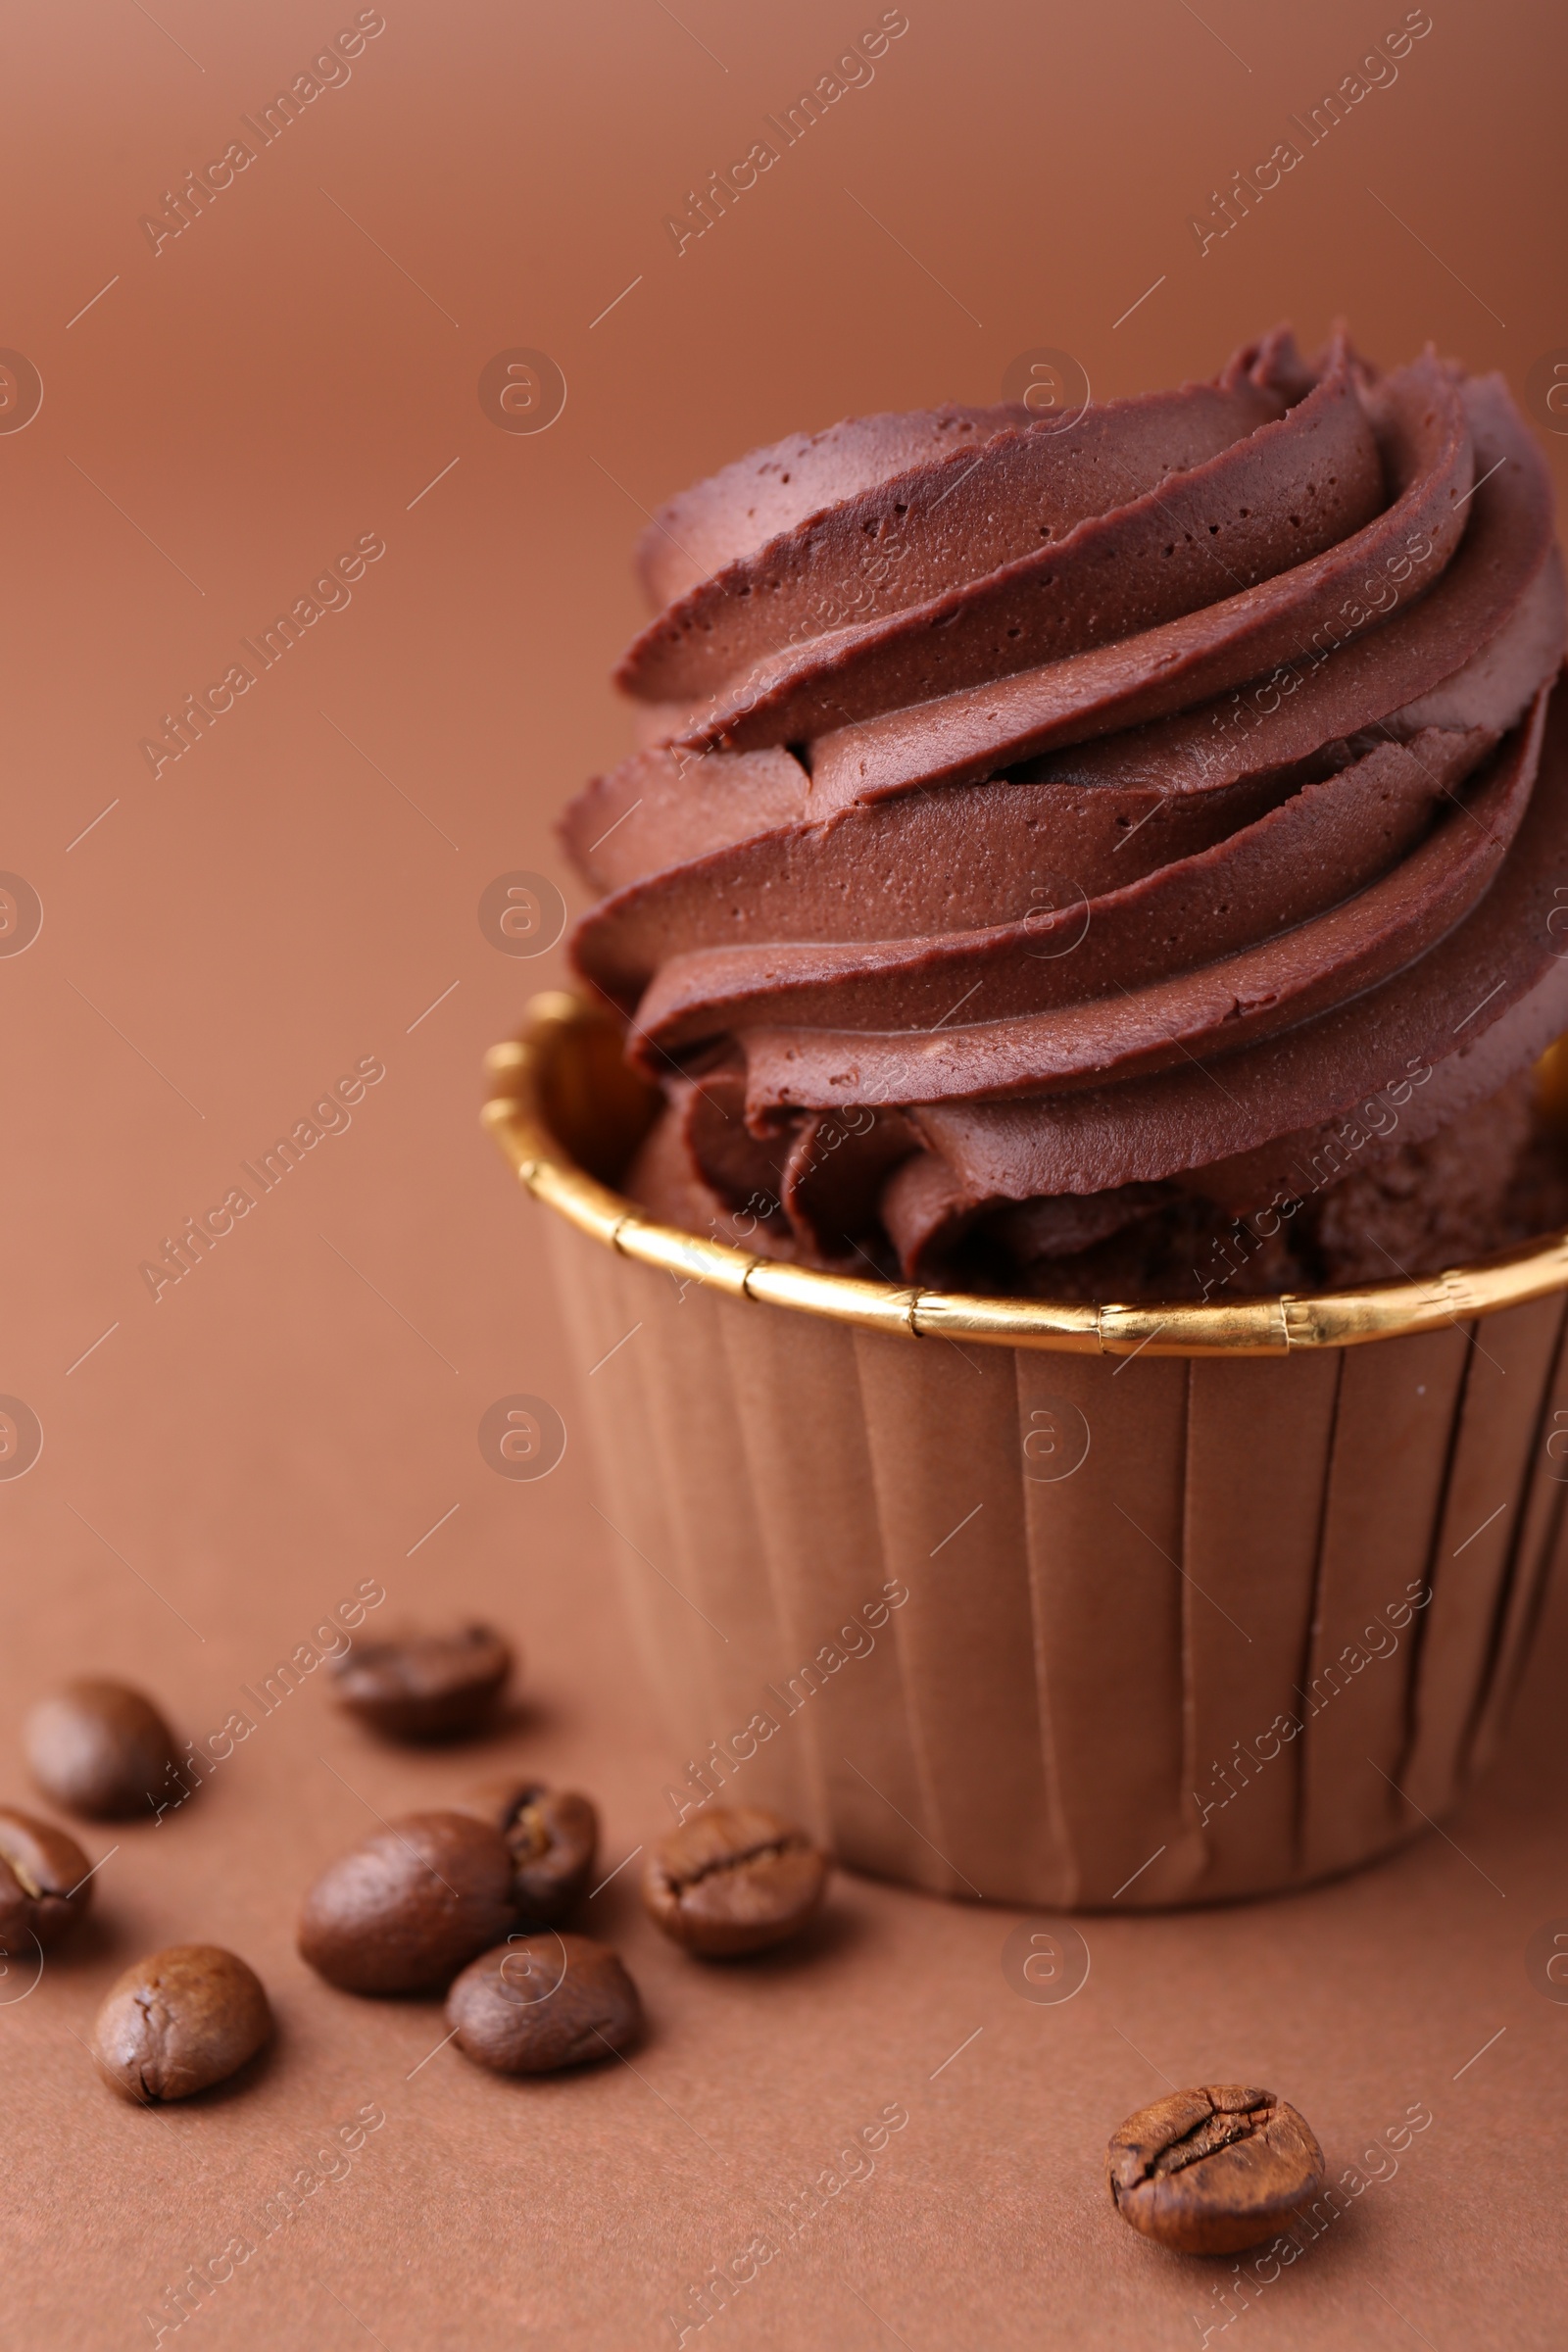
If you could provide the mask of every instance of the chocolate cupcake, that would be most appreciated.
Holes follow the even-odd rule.
[[[691,1747],[691,1803],[711,1784],[807,1819],[847,1862],[1026,1903],[1171,1902],[1294,1884],[1391,1846],[1451,1802],[1494,1737],[1561,1514],[1554,1455],[1565,1252],[1519,1246],[1568,1221],[1562,1159],[1538,1115],[1535,1064],[1568,1022],[1568,702],[1557,694],[1565,602],[1545,470],[1503,386],[1428,355],[1382,375],[1338,337],[1310,363],[1280,328],[1206,382],[1043,420],[1010,406],[861,418],[745,458],[661,512],[640,551],[654,618],[620,665],[645,747],[571,806],[564,837],[598,899],[572,934],[573,964],[621,1036],[643,1107],[607,1074],[590,1016],[555,1005],[513,1065],[546,1122],[508,1143],[521,1174],[623,1260],[561,1240],[585,1366],[639,1328],[593,1382],[620,1526],[680,1592],[636,1587],[637,1609]],[[562,1143],[618,1195],[553,1173]],[[906,1346],[892,1331],[991,1341],[977,1349]]]

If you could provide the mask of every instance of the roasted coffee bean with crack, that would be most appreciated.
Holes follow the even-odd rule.
[[[468,1961],[505,1936],[515,1923],[514,1857],[499,1827],[453,1809],[406,1815],[326,1867],[308,1890],[301,1916],[297,1944],[305,1960],[332,1984],[361,1993],[413,1994],[442,1991]]]
[[[514,2075],[546,2073],[605,2058],[627,2047],[642,2032],[643,2014],[637,1989],[617,1954],[588,1937],[548,1931],[514,1937],[473,1961],[453,1984],[447,2002],[447,2021],[466,2055],[494,2071]]]
[[[555,1927],[567,1915],[588,1885],[598,1853],[599,1824],[596,1808],[586,1796],[574,1791],[553,1789],[542,1784],[514,1778],[482,1784],[461,1801],[462,1809],[493,1823],[503,1834],[514,1857],[515,1896],[520,1924]]]
[[[643,1898],[654,1921],[675,1941],[701,1956],[727,1957],[759,1951],[793,1936],[813,1917],[823,1896],[830,1865],[826,1856],[801,1832],[766,1810],[754,1807],[711,1807],[697,1816],[662,1841],[643,1868]]]
[[[138,1961],[119,1978],[97,2013],[92,2051],[113,2086],[137,2103],[168,2101],[192,2095],[229,2078],[270,2039],[273,2020],[261,1981],[243,1960],[219,1946],[188,1944],[170,1947]]]
[[[116,1681],[90,1677],[74,1681],[31,1709],[24,1738],[30,1771],[41,1789],[64,1808],[93,1818],[155,1817],[160,1800],[167,1800],[179,1771],[173,1737],[160,1712],[141,1691]]]
[[[1109,2140],[1107,2168],[1111,2197],[1122,2218],[1144,2234],[1176,2251],[1197,2254],[1235,2253],[1276,2233],[1322,2187],[1326,2165],[1318,2141],[1300,2114],[1267,2090],[1237,2085],[1206,2085],[1174,2093],[1130,2116]]]
[[[456,1739],[484,1728],[514,1666],[513,1648],[494,1628],[474,1622],[449,1631],[393,1634],[355,1645],[331,1665],[335,1695],[340,1704],[386,1738],[415,1741]]]
[[[92,1891],[89,1862],[80,1847],[65,1831],[16,1808],[0,1806],[0,1957],[21,1960],[55,1942],[87,1909]]]

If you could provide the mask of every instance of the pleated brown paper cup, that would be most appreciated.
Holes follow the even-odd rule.
[[[1418,1282],[1307,1298],[1133,1308],[971,1298],[811,1274],[652,1223],[611,1188],[654,1109],[606,1019],[568,995],[537,999],[521,1038],[493,1052],[487,1121],[524,1185],[551,1208],[551,1247],[627,1602],[677,1745],[668,1809],[694,1809],[715,1790],[776,1807],[810,1828],[846,1864],[929,1889],[1046,1909],[1154,1906],[1260,1894],[1348,1869],[1397,1845],[1448,1811],[1493,1748],[1528,1644],[1568,1494],[1567,1247],[1561,1239]]]

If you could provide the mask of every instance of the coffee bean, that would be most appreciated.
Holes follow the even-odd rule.
[[[31,1774],[45,1793],[68,1810],[95,1818],[115,1818],[155,1812],[160,1798],[168,1798],[171,1773],[179,1770],[173,1738],[162,1715],[150,1700],[131,1687],[108,1679],[78,1679],[31,1709],[24,1735]]]
[[[730,1956],[761,1950],[799,1932],[816,1912],[826,1885],[830,1862],[802,1833],[760,1807],[713,1807],[682,1826],[659,1845],[643,1870],[644,1900],[655,1922],[675,1941],[704,1956]]]
[[[461,1805],[501,1829],[514,1857],[515,1899],[520,1924],[553,1927],[565,1917],[588,1884],[598,1852],[599,1825],[596,1808],[585,1795],[513,1778],[479,1785]]]
[[[1107,2162],[1110,2192],[1118,2213],[1135,2229],[1173,2250],[1198,2254],[1235,2253],[1276,2233],[1323,2185],[1326,2164],[1318,2141],[1300,2115],[1269,2091],[1237,2085],[1208,2085],[1173,2093],[1131,2116],[1110,2139]]]
[[[270,2009],[262,1984],[244,1960],[219,1946],[188,1944],[170,1947],[137,1962],[118,1979],[100,2009],[94,2029],[93,2053],[117,2089],[138,2103],[185,2098],[228,2078],[263,2046],[273,2030]]]
[[[444,1990],[465,1964],[505,1936],[515,1921],[513,1855],[500,1829],[466,1812],[440,1811],[407,1815],[325,1868],[305,1897],[297,1942],[304,1959],[331,1984],[361,1993],[427,1993]]]
[[[0,1956],[20,1959],[56,1941],[87,1909],[93,1888],[87,1857],[65,1831],[16,1808],[0,1807]]]
[[[458,1738],[483,1728],[514,1667],[511,1645],[493,1628],[477,1623],[437,1634],[412,1632],[355,1645],[331,1666],[337,1701],[376,1732],[393,1739],[417,1741]]]
[[[446,2016],[461,2048],[478,2063],[505,2074],[541,2074],[606,2057],[633,2042],[643,2029],[643,2014],[637,1990],[617,1954],[588,1937],[549,1931],[514,1937],[473,1961],[456,1980],[447,1998]]]

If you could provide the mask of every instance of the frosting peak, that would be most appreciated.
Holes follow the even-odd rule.
[[[1425,357],[1381,376],[1338,338],[1311,364],[1280,328],[1203,384],[1090,408],[1067,426],[1007,406],[859,418],[745,458],[666,506],[644,540],[639,566],[656,612],[617,673],[643,712],[644,749],[581,795],[563,822],[567,848],[600,897],[572,937],[576,969],[628,1017],[630,1053],[670,1101],[638,1177],[667,1215],[827,1264],[864,1260],[925,1280],[977,1229],[1015,1260],[1079,1247],[1184,1191],[1241,1210],[1270,1200],[1368,1093],[1417,1085],[1401,1134],[1416,1142],[1498,1088],[1568,1021],[1568,965],[1548,922],[1568,898],[1568,742],[1550,692],[1563,652],[1564,596],[1545,471],[1502,383]]]

